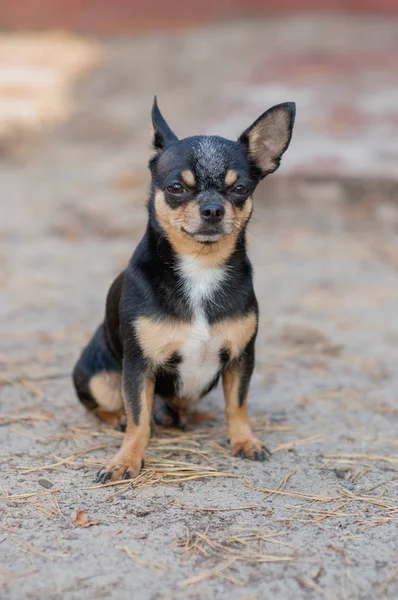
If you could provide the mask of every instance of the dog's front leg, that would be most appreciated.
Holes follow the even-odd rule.
[[[125,436],[121,447],[119,451],[110,463],[97,474],[97,482],[104,483],[109,480],[113,481],[135,477],[143,466],[144,458],[150,435],[150,427],[154,390],[154,381],[148,372],[144,361],[140,359],[129,360],[125,359],[123,363],[123,380],[122,384],[124,401],[127,418],[127,424]]]
[[[252,340],[240,357],[236,360],[227,368],[223,374],[223,386],[226,405],[226,414],[228,431],[233,455],[256,460],[263,461],[267,459],[270,453],[259,439],[254,436],[247,411],[247,395],[254,364],[254,340]]]

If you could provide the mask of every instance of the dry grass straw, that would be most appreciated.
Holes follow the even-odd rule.
[[[199,507],[187,505],[177,500],[173,500],[171,504],[185,510],[191,510],[199,512],[219,512],[232,511],[251,510],[259,509],[259,505],[254,505],[231,507]]]
[[[320,597],[324,598],[327,600],[332,600],[332,597],[325,591],[321,587],[314,579],[307,576],[297,576],[297,582],[304,588],[310,590],[316,593]],[[333,600],[335,600],[335,596],[333,596]]]
[[[151,561],[146,561],[142,559],[140,553],[132,551],[126,544],[122,546],[116,546],[116,548],[121,550],[125,552],[130,559],[136,564],[151,569],[160,569],[165,570],[169,568],[169,565],[162,563],[158,563]]]
[[[329,455],[325,455],[325,458],[338,458],[351,460],[361,460],[380,461],[387,462],[391,464],[398,464],[398,456],[385,456],[377,454],[354,454],[337,453]]]
[[[151,438],[145,463],[145,467],[138,476],[132,479],[90,486],[86,489],[97,489],[109,487],[121,487],[107,499],[109,500],[133,487],[137,494],[145,487],[155,486],[161,484],[173,484],[213,477],[231,477],[238,478],[238,475],[226,472],[218,467],[215,459],[217,454],[226,454],[230,455],[230,451],[214,441],[214,437],[226,438],[227,433],[225,427],[216,428],[212,427],[198,428],[183,433],[180,429],[156,428],[157,436]],[[77,459],[93,451],[119,445],[120,442],[115,442],[85,449],[46,465],[30,467],[21,467],[20,473],[24,474],[44,470],[58,469],[64,467],[75,468],[81,466],[99,467],[108,464],[105,459],[84,459],[77,462]],[[103,431],[94,431],[86,427],[69,427],[66,435],[68,439],[108,435],[119,440],[123,439],[123,434],[107,428]],[[273,431],[290,431],[294,428],[278,423],[273,425],[268,418],[253,419],[256,431],[265,433]],[[178,454],[190,455],[194,459],[200,460],[200,464],[178,459]]]
[[[32,498],[36,498],[37,496],[41,496],[53,494],[60,492],[62,490],[58,489],[52,490],[40,490],[36,492],[32,492],[19,494],[10,495],[6,493],[2,496],[0,496],[0,500],[14,502],[22,502],[20,503],[30,502]]]
[[[378,597],[381,598],[385,595],[391,582],[398,579],[398,567],[394,567],[388,574],[384,581],[381,585],[378,591]]]
[[[325,463],[319,467],[322,470],[327,470],[332,471],[336,473],[340,472],[345,475],[339,478],[347,480],[352,482],[357,483],[372,469],[372,465],[361,461],[345,459],[337,459],[331,460],[327,459]],[[358,465],[362,469],[355,471],[353,467],[357,467]]]
[[[68,466],[72,466],[76,464],[76,459],[86,454],[102,449],[110,447],[116,447],[120,445],[116,443],[108,443],[106,444],[98,445],[82,450],[57,461],[46,465],[30,467],[19,467],[17,471],[21,474],[26,474],[39,471],[48,470],[52,470],[57,468],[62,465]]]
[[[181,549],[181,553],[189,557],[201,557],[206,560],[221,560],[215,567],[206,569],[197,575],[184,580],[179,583],[178,588],[185,588],[205,580],[220,577],[227,580],[236,585],[244,585],[244,582],[239,581],[230,573],[225,573],[233,564],[244,563],[248,565],[267,563],[279,563],[290,562],[299,560],[294,547],[278,538],[290,533],[285,531],[265,531],[249,528],[237,528],[234,532],[228,531],[209,533],[209,526],[202,532],[190,532],[187,528],[185,538],[177,540],[177,544]],[[290,552],[279,553],[269,552],[266,548],[267,544],[272,544],[288,548]]]
[[[217,456],[230,455],[230,449],[223,446],[217,440],[224,440],[227,436],[225,427],[196,427],[188,432],[175,429],[156,428],[157,435],[151,439],[144,469],[133,479],[88,486],[91,491],[111,487],[113,492],[104,500],[109,500],[132,489],[137,496],[144,488],[165,484],[170,485],[217,477],[240,477],[217,466]],[[264,494],[261,505],[250,504],[232,507],[197,506],[174,502],[183,510],[214,513],[225,510],[232,511],[257,510],[263,508],[263,502],[279,496],[294,498],[311,505],[289,506],[290,510],[299,511],[308,517],[303,521],[308,524],[321,522],[326,519],[358,518],[358,524],[368,528],[393,522],[398,511],[398,501],[384,496],[377,496],[366,493],[356,494],[343,488],[333,495],[316,495],[306,492],[285,489],[293,473],[287,473],[275,488],[262,487],[249,481],[241,481],[251,489]],[[99,430],[88,426],[70,426],[65,433],[56,438],[68,440],[108,436],[109,442],[84,448],[65,457],[53,457],[57,460],[44,465],[19,467],[19,473],[24,474],[68,468],[79,468],[84,467],[97,468],[108,463],[104,458],[88,458],[87,454],[119,446],[124,435],[105,426]],[[375,454],[353,454],[337,453],[323,457],[327,463],[320,468],[331,469],[341,465],[347,466],[348,479],[357,483],[369,471],[374,461],[383,461],[396,465],[398,457]],[[63,515],[53,503],[38,503],[36,497],[48,493],[54,498],[54,490],[13,495],[2,495],[1,500],[19,502],[35,502],[36,509],[50,517]],[[254,428],[259,433],[292,431],[293,428],[280,423],[273,423],[267,418],[253,419]],[[322,441],[323,437],[320,433],[282,444],[273,449],[273,453],[286,450],[296,446]],[[6,416],[8,423],[28,419],[48,419],[48,415],[32,414]],[[360,507],[371,505],[381,513],[375,516],[366,513]],[[353,473],[351,465],[361,465],[361,471]],[[321,508],[319,504],[332,504],[332,507]]]
[[[285,486],[281,486],[282,482],[274,489],[257,486],[248,481],[244,482],[248,488],[265,493],[267,494],[266,499],[274,495],[284,495],[298,498],[315,502],[322,502],[326,503],[334,501],[339,499],[339,495],[331,496],[314,495],[297,491],[288,491],[281,488]],[[294,474],[291,473],[283,479],[289,478]]]
[[[308,437],[281,444],[275,448],[272,452],[272,455],[282,450],[287,450],[291,448],[305,444],[312,443],[322,442],[326,438],[321,434],[317,434]]]
[[[135,489],[137,496],[144,487],[156,486],[162,484],[172,484],[212,477],[229,477],[238,478],[239,476],[226,472],[220,470],[215,467],[204,465],[199,465],[182,461],[160,458],[148,457],[143,468],[137,477],[131,479],[90,486],[85,489],[98,489],[117,486],[122,486],[122,489],[108,498],[109,500],[118,494],[121,494],[131,488]]]
[[[339,492],[344,496],[351,499],[352,501],[370,504],[388,511],[393,512],[398,511],[398,499],[389,497],[378,497],[367,495],[358,495],[346,489],[343,489]]]
[[[45,504],[40,503],[34,505],[36,509],[44,514],[50,518],[56,518],[60,517],[66,520],[66,518],[63,514],[60,507],[56,495],[50,495],[46,497],[47,503]]]
[[[4,588],[7,584],[7,582],[16,579],[31,575],[37,572],[37,569],[33,569],[29,571],[25,571],[20,573],[16,573],[12,572],[2,569],[0,569],[0,586]]]
[[[53,419],[52,415],[44,413],[39,414],[33,413],[29,414],[19,415],[0,415],[0,425],[8,425],[14,423],[26,421],[47,421]]]
[[[212,427],[196,428],[191,431],[183,432],[179,429],[169,429],[157,428],[157,437],[153,437],[150,442],[149,452],[158,456],[149,456],[147,460],[148,467],[144,472],[144,479],[150,479],[152,486],[163,481],[167,483],[185,481],[203,477],[226,476],[234,476],[220,471],[212,455],[219,453],[230,455],[230,451],[214,441],[214,437],[226,438],[227,433],[225,427],[216,428]],[[55,457],[55,461],[45,465],[21,466],[18,470],[21,475],[30,473],[63,468],[78,468],[84,466],[98,467],[106,462],[102,460],[93,461],[89,460],[78,461],[77,459],[94,451],[119,446],[124,435],[105,426],[102,430],[95,430],[89,426],[70,426],[64,434],[50,434],[49,438],[68,441],[81,438],[106,436],[113,438],[117,441],[91,447],[77,451],[65,457]],[[268,418],[253,419],[255,431],[264,433],[286,431],[290,431],[295,428],[278,423],[273,425]],[[45,414],[27,414],[23,415],[3,415],[0,419],[0,424],[8,424],[21,421],[36,420],[49,420],[53,416]],[[196,464],[173,460],[174,455],[182,453],[204,461],[208,464],[199,468]],[[305,442],[300,440],[288,443],[288,447]],[[141,479],[136,478],[135,483],[142,483]],[[17,430],[21,436],[27,432]],[[27,437],[36,437],[29,432]]]
[[[146,458],[146,466],[135,479],[107,483],[102,485],[91,485],[86,489],[94,489],[117,486],[121,487],[108,498],[110,499],[130,488],[134,488],[137,494],[145,487],[163,484],[173,484],[212,477],[239,477],[220,469],[210,454],[218,451],[210,447],[204,448],[208,437],[214,435],[214,430],[204,429],[187,432],[172,429],[167,431],[160,430],[157,437],[151,439],[149,450],[150,455]],[[119,447],[123,434],[108,428],[104,431],[94,431],[86,427],[72,427],[62,436],[58,436],[67,440],[88,437],[110,436],[114,441],[84,448],[65,457],[53,456],[56,460],[47,464],[29,466],[25,465],[18,468],[18,472],[24,475],[37,472],[57,470],[64,468],[98,467],[106,464],[108,460],[86,458],[86,455],[96,451]],[[177,454],[189,455],[198,460],[201,464],[178,459]],[[52,509],[38,507],[43,512],[52,513]],[[265,420],[258,424],[262,427],[269,426]],[[24,419],[33,415],[18,417],[14,420]],[[12,497],[6,496],[2,499],[12,500]],[[219,432],[225,432],[220,427]],[[29,497],[23,495],[23,500]],[[15,500],[20,500],[14,495]]]
[[[209,579],[212,579],[216,577],[219,577],[232,583],[241,586],[245,584],[234,577],[225,574],[224,571],[233,564],[234,560],[230,559],[225,561],[224,561],[214,567],[203,572],[195,576],[182,580],[178,585],[179,588],[182,589]]]
[[[6,386],[20,385],[26,389],[33,396],[42,398],[44,394],[43,395],[43,391],[28,378],[20,377],[13,378],[15,379],[0,378],[0,385],[8,385]]]
[[[17,545],[22,552],[29,553],[27,552],[32,553],[49,561],[52,562],[54,561],[56,557],[51,556],[37,549],[34,545],[30,543],[25,540],[22,540],[18,538],[13,539]]]
[[[374,527],[377,527],[385,525],[390,525],[391,523],[398,522],[398,516],[397,518],[387,517],[376,517],[376,518],[369,520],[357,521],[356,524],[364,527],[364,531],[370,529]]]
[[[349,518],[362,518],[355,523],[368,528],[391,523],[398,519],[398,499],[390,496],[377,496],[366,493],[355,493],[343,488],[339,489],[337,494],[332,496],[316,495],[285,489],[286,485],[294,473],[288,473],[281,481],[277,487],[273,489],[257,486],[246,480],[245,485],[251,489],[265,493],[264,501],[276,495],[280,495],[295,498],[311,504],[301,504],[284,506],[289,510],[299,511],[309,517],[305,519],[295,518],[283,518],[276,520],[284,522],[292,521],[314,524],[330,518],[336,519]],[[368,491],[373,491],[382,486],[384,490],[388,490],[386,484],[396,480],[396,476],[384,482],[375,486]],[[368,504],[380,512],[376,516],[367,509]],[[335,503],[332,508],[324,508],[319,505]]]
[[[307,524],[311,524],[320,522],[328,518],[337,518],[352,517],[356,517],[361,515],[361,513],[357,513],[341,512],[351,501],[347,501],[340,504],[334,508],[330,510],[320,509],[313,506],[308,507],[304,506],[291,506],[287,508],[296,509],[309,514],[313,517],[309,520],[305,521]]]
[[[234,474],[226,472],[217,466],[216,458],[217,454],[230,454],[230,449],[226,449],[213,439],[218,436],[226,437],[225,427],[215,428],[196,428],[191,431],[183,432],[178,429],[157,429],[157,437],[153,437],[150,442],[145,468],[133,479],[90,486],[86,489],[97,489],[116,486],[119,488],[107,499],[112,499],[133,487],[138,495],[143,488],[163,484],[173,484],[213,477],[240,477]],[[75,452],[65,457],[56,457],[55,461],[48,464],[36,466],[24,466],[19,468],[19,473],[24,474],[64,468],[98,467],[106,464],[107,460],[83,458],[87,454],[112,447],[118,447],[123,435],[108,428],[103,431],[98,431],[85,427],[70,427],[64,436],[67,440],[88,437],[98,437],[105,434],[112,437],[116,441],[90,447]],[[254,419],[254,427],[257,432],[290,431],[294,428],[279,423],[275,424],[270,422],[269,418]],[[317,434],[281,445],[275,449],[276,452],[288,449],[297,445],[315,442],[321,440],[321,435]],[[268,497],[278,494],[292,474],[288,474],[277,489],[268,491]],[[178,459],[177,454],[191,455],[193,459],[200,460],[200,464]],[[266,492],[266,488],[252,488]]]

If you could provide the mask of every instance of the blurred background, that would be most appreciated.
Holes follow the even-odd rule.
[[[394,0],[281,0],[209,0],[186,2],[182,0],[137,2],[133,0],[17,0],[10,5],[0,4],[0,27],[5,32],[0,41],[0,130],[4,136],[19,127],[29,129],[73,118],[70,136],[98,142],[120,138],[136,140],[131,155],[142,151],[152,94],[158,93],[163,110],[179,125],[181,135],[198,131],[215,131],[233,136],[252,118],[271,104],[291,98],[298,103],[298,119],[294,143],[284,161],[284,174],[395,178],[398,155],[397,124],[397,35],[398,3]],[[85,94],[84,100],[73,87],[78,79]],[[83,77],[94,70],[91,80]]]
[[[0,206],[0,308],[5,317],[1,329],[5,349],[31,357],[24,366],[25,373],[41,365],[40,351],[69,366],[102,316],[105,294],[113,277],[123,268],[145,229],[148,182],[147,162],[150,155],[150,114],[154,93],[171,127],[182,137],[198,133],[215,133],[234,138],[272,104],[294,100],[298,106],[293,140],[278,172],[259,186],[249,236],[251,254],[267,308],[258,359],[268,361],[267,335],[287,317],[327,327],[351,346],[359,349],[373,334],[362,326],[355,336],[347,334],[350,318],[360,322],[358,303],[366,303],[361,323],[375,320],[382,329],[398,328],[380,307],[382,298],[394,305],[389,291],[379,289],[383,267],[393,278],[398,264],[398,3],[394,0],[327,0],[320,5],[313,0],[243,0],[144,2],[113,0],[17,0],[10,5],[0,4],[0,171],[2,191]],[[40,339],[51,351],[36,349]],[[275,284],[279,295],[268,297]]]
[[[60,488],[61,519],[78,507],[119,533],[121,508],[125,511],[125,534],[134,539],[137,523],[131,505],[149,509],[152,531],[142,545],[172,566],[161,578],[121,560],[115,545],[98,537],[93,526],[81,537],[66,523],[55,537],[53,521],[26,505],[6,503],[3,522],[25,534],[32,543],[55,558],[37,557],[39,569],[31,570],[12,540],[2,545],[5,571],[0,574],[11,588],[8,598],[128,598],[136,588],[143,598],[162,598],[165,577],[171,590],[189,572],[172,549],[170,536],[184,535],[190,519],[174,512],[168,496],[157,489],[155,499],[116,498],[117,510],[81,486],[92,482],[94,465],[82,462],[44,471],[45,479],[20,468],[76,455],[97,435],[98,423],[78,405],[69,377],[77,355],[103,317],[105,296],[113,278],[124,268],[145,227],[150,147],[150,114],[154,93],[167,120],[179,137],[209,132],[234,138],[273,103],[296,101],[297,117],[291,145],[278,172],[258,186],[248,237],[261,316],[250,402],[251,415],[287,422],[287,429],[270,427],[267,446],[284,449],[260,477],[256,465],[233,462],[234,472],[273,487],[294,473],[293,489],[335,495],[336,488],[367,489],[394,496],[383,483],[397,465],[398,309],[398,0],[145,0],[2,0],[0,7],[0,425],[3,493],[26,493],[38,488]],[[384,521],[369,521],[373,514],[363,502],[348,523],[329,519],[300,531],[300,518],[289,519],[298,549],[323,562],[307,590],[298,579],[311,571],[305,563],[257,572],[253,585],[262,599],[264,572],[273,598],[308,599],[309,589],[326,598],[365,598],[398,597],[397,578],[388,573],[397,557],[391,512]],[[188,506],[212,502],[218,492],[221,506],[257,503],[257,496],[238,495],[236,483],[193,483],[179,491]],[[224,426],[223,404],[220,389],[203,402],[217,428]],[[316,442],[291,449],[291,440],[320,433]],[[282,499],[273,498],[270,512],[283,521]],[[355,592],[343,590],[346,567]],[[101,460],[109,458],[114,449],[98,446]],[[208,525],[206,516],[194,514],[195,524]],[[320,456],[340,457],[322,467]],[[225,580],[225,594],[216,598],[232,598]],[[259,513],[253,513],[252,527],[258,526]],[[232,458],[222,455],[228,471]]]

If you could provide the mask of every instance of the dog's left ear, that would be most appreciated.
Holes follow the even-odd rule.
[[[239,139],[246,147],[249,155],[249,158],[261,172],[262,177],[275,171],[279,166],[283,154],[287,149],[291,139],[295,116],[296,107],[294,102],[288,102],[274,106],[261,115],[250,127],[243,132]]]
[[[153,147],[159,151],[164,150],[166,146],[170,143],[178,140],[177,136],[171,130],[161,113],[158,106],[157,102],[157,98],[155,95],[152,111],[153,137]]]

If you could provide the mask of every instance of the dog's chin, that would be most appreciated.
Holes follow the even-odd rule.
[[[221,240],[226,234],[225,232],[215,231],[202,231],[194,233],[189,232],[182,228],[183,233],[187,235],[197,242],[204,244],[210,244],[215,243]]]
[[[219,241],[223,238],[225,234],[221,233],[207,234],[200,233],[202,234],[196,234],[192,236],[194,240],[200,243],[207,244],[215,243]]]

